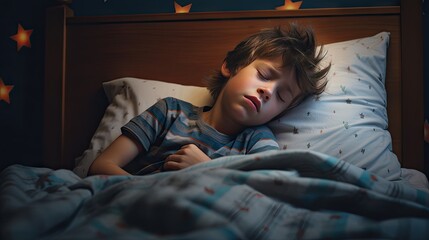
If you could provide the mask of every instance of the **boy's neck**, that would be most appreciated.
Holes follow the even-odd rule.
[[[209,111],[203,112],[201,113],[201,117],[204,122],[219,132],[227,135],[232,136],[239,134],[243,129],[243,126],[234,123],[226,119],[225,118],[221,112],[221,109],[219,109],[214,106]]]

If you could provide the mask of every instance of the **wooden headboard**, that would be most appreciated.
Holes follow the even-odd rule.
[[[422,52],[421,32],[410,30],[417,23],[411,2],[405,0],[401,7],[384,7],[329,9],[314,9],[283,11],[255,11],[208,13],[135,15],[115,16],[75,17],[67,6],[58,6],[48,9],[46,22],[46,53],[44,155],[45,165],[52,168],[72,168],[75,160],[87,148],[107,105],[107,101],[102,90],[102,82],[126,76],[195,85],[202,85],[201,79],[215,69],[219,68],[227,51],[232,49],[243,38],[263,28],[280,25],[290,21],[312,26],[316,33],[318,44],[324,44],[370,36],[385,30],[391,33],[391,41],[388,51],[387,79],[389,128],[393,139],[393,148],[404,167],[422,170],[424,166],[423,147],[423,87],[422,56],[415,54]]]

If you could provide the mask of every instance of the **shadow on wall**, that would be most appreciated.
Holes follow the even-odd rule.
[[[424,50],[424,90],[425,96],[424,94],[425,117],[424,135],[425,141],[425,172],[428,177],[429,175],[429,46],[426,44],[423,46]],[[423,3],[423,27],[424,43],[428,43],[429,37],[429,0],[425,0]]]

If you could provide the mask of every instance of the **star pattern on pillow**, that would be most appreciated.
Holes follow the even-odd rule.
[[[328,83],[324,93],[307,99],[273,124],[269,124],[276,135],[280,146],[285,146],[289,149],[310,149],[332,155],[385,177],[392,179],[400,175],[400,165],[398,159],[391,149],[391,137],[387,129],[387,118],[385,80],[386,56],[389,37],[389,33],[384,32],[370,37],[325,45],[323,50],[328,52],[321,64],[331,63],[331,69],[326,78]]]

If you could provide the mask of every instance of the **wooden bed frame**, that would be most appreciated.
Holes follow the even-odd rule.
[[[87,147],[107,105],[107,101],[102,89],[102,82],[126,76],[195,85],[202,85],[201,79],[215,69],[219,68],[227,51],[232,49],[239,40],[263,28],[282,24],[291,21],[311,25],[315,30],[319,45],[369,36],[382,31],[391,32],[391,41],[388,52],[387,80],[389,127],[393,140],[393,148],[404,167],[424,170],[423,142],[423,78],[422,33],[412,29],[421,29],[421,8],[416,1],[402,1],[401,7],[384,7],[329,9],[314,9],[283,11],[254,11],[211,13],[167,14],[79,17],[73,16],[73,12],[65,5],[56,6],[48,9],[46,23],[45,113],[44,130],[44,165],[53,168],[72,168],[76,157],[80,156]]]

